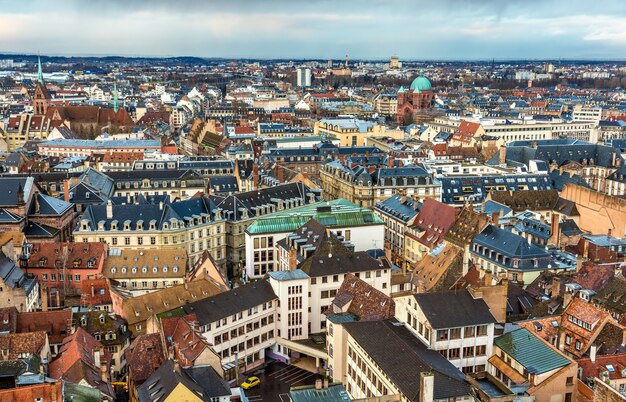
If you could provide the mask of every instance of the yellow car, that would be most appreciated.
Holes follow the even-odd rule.
[[[250,377],[245,381],[241,384],[241,388],[243,388],[245,390],[258,386],[260,384],[260,380],[258,377],[254,376]]]

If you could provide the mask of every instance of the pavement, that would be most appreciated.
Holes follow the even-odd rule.
[[[270,362],[264,370],[254,371],[248,374],[248,376],[258,376],[261,382],[258,387],[244,391],[246,396],[250,402],[290,402],[288,394],[291,387],[307,385],[314,385],[317,378],[322,379],[323,375],[310,372],[297,367],[280,362]]]

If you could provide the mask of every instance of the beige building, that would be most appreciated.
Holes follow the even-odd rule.
[[[357,165],[351,164],[349,158],[344,164],[340,161],[333,161],[325,164],[320,172],[320,181],[323,193],[323,198],[327,200],[342,198],[362,207],[373,207],[378,203],[396,194],[401,193],[414,199],[422,201],[427,198],[441,199],[441,183],[430,175],[424,168],[414,166],[395,167],[393,157],[387,157],[384,165]]]
[[[323,135],[340,140],[339,146],[365,146],[367,138],[371,136],[385,136],[397,139],[402,139],[405,133],[401,130],[389,130],[387,127],[370,122],[353,118],[336,118],[332,119],[322,119],[314,124],[314,135]]]
[[[226,262],[225,222],[222,217],[222,210],[207,198],[203,197],[169,204],[112,205],[110,201],[104,205],[92,205],[88,207],[73,234],[76,242],[106,242],[110,248],[152,250],[185,248],[191,264],[195,263],[200,257],[204,250],[208,250],[218,265]]]
[[[137,296],[172,286],[184,283],[187,271],[187,254],[185,248],[171,248],[157,249],[148,251],[135,249],[125,249],[115,248],[109,250],[109,254],[105,261],[102,271],[102,275],[111,280],[113,284],[117,284],[133,296]]]
[[[489,361],[487,372],[520,395],[532,397],[537,401],[552,401],[569,402],[576,401],[577,393],[577,385],[576,385],[578,366],[575,362],[554,348],[549,344],[533,335],[530,331],[522,328],[507,333],[495,339],[494,344],[494,351]]]

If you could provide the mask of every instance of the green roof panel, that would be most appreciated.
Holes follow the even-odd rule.
[[[528,330],[524,328],[509,332],[495,339],[494,344],[521,364],[530,374],[542,374],[570,364],[569,360],[529,332]]]

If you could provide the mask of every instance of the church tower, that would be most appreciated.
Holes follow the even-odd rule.
[[[45,85],[40,58],[38,58],[38,67],[37,82],[35,90],[33,96],[33,106],[35,115],[45,115],[50,104],[51,97]]]

